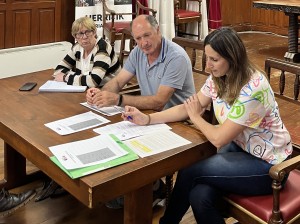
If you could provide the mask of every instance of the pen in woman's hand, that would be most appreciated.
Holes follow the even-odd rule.
[[[127,120],[132,120],[134,119],[130,116],[125,116],[124,112],[126,112],[119,107],[118,106],[114,106],[115,110],[116,109],[121,113],[123,113],[121,114],[127,118]]]

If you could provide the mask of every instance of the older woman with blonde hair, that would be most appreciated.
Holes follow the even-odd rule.
[[[53,76],[56,81],[66,82],[69,85],[96,87],[101,87],[119,71],[120,66],[117,55],[111,45],[106,41],[97,35],[97,30],[96,25],[92,19],[88,17],[81,17],[73,22],[71,32],[76,41],[72,48],[55,69]]]

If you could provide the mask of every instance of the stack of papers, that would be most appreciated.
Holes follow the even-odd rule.
[[[137,125],[128,121],[122,121],[113,124],[94,129],[95,132],[99,134],[114,134],[118,138],[121,140],[125,140],[139,136],[162,130],[169,130],[172,128],[166,124],[158,124],[143,126]]]
[[[94,129],[94,131],[100,134],[113,134],[124,143],[137,154],[142,157],[150,156],[162,152],[185,145],[190,144],[191,142],[180,136],[171,131],[171,127],[166,124],[157,124],[144,126],[140,126],[127,121],[120,122]]]
[[[145,135],[134,138],[124,141],[125,144],[141,157],[144,157],[153,155],[159,153],[185,145],[190,144],[191,142],[184,138],[169,130],[160,130],[160,131],[153,133],[153,132]]]
[[[39,92],[84,92],[87,88],[87,86],[80,86],[66,85],[68,84],[64,82],[60,82],[52,80],[49,80],[39,88]]]
[[[86,107],[102,114],[108,116],[112,116],[118,114],[120,114],[123,110],[124,112],[124,108],[122,107],[117,106],[103,107],[99,108],[96,106],[94,106],[90,105],[86,102],[82,103],[79,103],[82,105]]]
[[[72,178],[76,178],[80,177],[119,165],[125,163],[138,159],[138,156],[129,148],[125,144],[118,140],[115,136],[111,135],[103,135],[84,140],[49,147],[50,151],[54,154],[50,159],[64,171],[68,175]]]

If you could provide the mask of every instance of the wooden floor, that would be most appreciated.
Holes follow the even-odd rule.
[[[8,223],[21,224],[25,223],[36,224],[66,224],[70,223],[74,224],[85,223],[91,224],[95,223],[108,224],[121,224],[123,217],[122,210],[114,210],[106,208],[103,204],[99,204],[96,208],[92,209],[87,208],[70,195],[66,195],[59,198],[49,198],[41,202],[36,202],[32,201],[9,216],[0,218],[0,223]],[[287,38],[274,35],[259,33],[241,33],[241,36],[247,48],[251,60],[264,70],[264,62],[267,57],[273,57],[282,58],[287,48]],[[279,102],[280,111],[284,121],[289,122],[290,112],[294,110],[293,116],[299,116],[300,114],[299,108],[290,109],[291,105],[287,105],[283,102]],[[29,188],[35,188],[39,191],[42,186],[42,181],[38,181],[30,185],[24,186],[17,189],[12,189],[11,192],[19,192]],[[160,216],[162,215],[164,209],[163,206],[159,206],[153,209],[153,224],[157,224]],[[196,224],[192,212],[189,210],[181,224]],[[3,141],[0,140],[0,178],[3,178]],[[32,164],[28,163],[28,170],[36,169]],[[275,82],[273,87],[278,89]],[[229,221],[226,223],[234,223],[234,221]]]

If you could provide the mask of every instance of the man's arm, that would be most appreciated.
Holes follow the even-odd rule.
[[[134,75],[124,69],[120,69],[122,70],[112,79],[103,86],[101,90],[97,91],[90,90],[86,96],[88,102],[92,105],[99,107],[104,107],[109,106],[118,105],[120,101],[120,97],[119,93],[126,84],[132,79]]]
[[[134,75],[127,71],[128,70],[122,69],[121,70],[112,80],[111,80],[104,85],[101,89],[103,91],[107,91],[115,93],[119,93],[126,84],[132,79]]]
[[[122,106],[128,105],[133,106],[139,109],[150,109],[158,111],[161,111],[170,99],[173,94],[175,91],[175,89],[167,86],[160,85],[156,94],[154,95],[149,96],[123,95]]]

